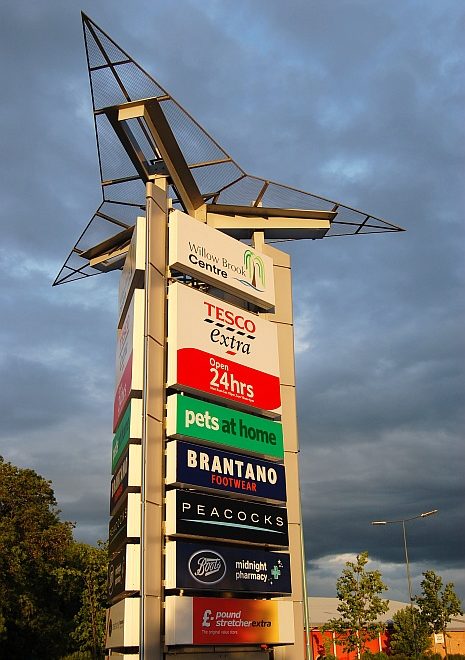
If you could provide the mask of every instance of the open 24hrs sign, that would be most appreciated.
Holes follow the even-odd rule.
[[[276,325],[254,314],[179,283],[175,283],[169,287],[168,362],[168,385],[191,393],[200,392],[214,399],[227,399],[241,408],[254,408],[272,415],[280,415],[281,408],[278,349]]]

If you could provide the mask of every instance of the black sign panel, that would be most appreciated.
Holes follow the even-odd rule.
[[[109,533],[108,550],[110,555],[118,550],[127,540],[127,525],[128,503],[127,498],[123,505],[120,509],[117,514],[110,519],[109,528]]]
[[[190,484],[207,488],[212,488],[236,494],[242,494],[284,502],[286,501],[286,487],[284,466],[272,462],[201,446],[185,442],[177,441],[176,446],[177,463],[176,470],[176,482],[186,484]]]
[[[167,493],[167,534],[173,533],[212,538],[277,546],[288,547],[288,536],[287,513],[286,509],[276,506],[249,501],[218,497],[189,491],[176,490]]]
[[[110,506],[110,514],[113,514],[116,507],[128,489],[129,467],[129,447],[128,447],[121,462],[119,467],[116,472],[111,481]]]
[[[109,561],[108,568],[108,599],[111,600],[125,591],[126,571],[126,547],[123,547],[115,556],[114,558]]]
[[[200,591],[213,591],[244,592],[258,594],[291,594],[290,556],[286,553],[269,552],[247,548],[215,545],[208,543],[196,544],[178,541],[168,546],[168,561],[174,561],[171,556],[172,546],[175,557],[176,573],[176,584],[167,583],[167,588],[190,589]]]

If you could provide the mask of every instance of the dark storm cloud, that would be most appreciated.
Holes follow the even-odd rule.
[[[371,528],[369,520],[412,515],[435,507],[439,515],[409,525],[409,539],[416,583],[425,567],[433,566],[464,590],[461,509],[463,502],[463,334],[464,90],[463,7],[457,2],[426,3],[417,1],[380,3],[342,0],[330,3],[294,1],[289,5],[276,0],[141,2],[130,8],[104,0],[86,3],[83,9],[167,88],[246,170],[342,201],[408,228],[407,234],[356,237],[283,245],[293,256],[302,488],[307,554],[320,591],[329,593],[341,568],[341,557],[366,549],[383,566],[402,598],[403,569],[399,527]],[[2,222],[0,299],[2,308],[0,335],[3,427],[0,450],[10,460],[35,469],[53,481],[65,519],[77,520],[77,535],[89,541],[106,534],[113,388],[116,276],[102,276],[51,290],[50,283],[99,202],[98,169],[78,6],[49,0],[36,5],[24,1],[4,3],[1,12],[2,100],[0,108],[2,161],[0,208]]]

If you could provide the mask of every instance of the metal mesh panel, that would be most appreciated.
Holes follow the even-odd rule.
[[[137,172],[128,155],[113,129],[106,115],[98,115],[96,118],[96,123],[103,181],[107,180],[127,177],[132,176],[137,176]]]
[[[85,273],[77,272],[73,271],[66,267],[63,267],[55,280],[55,284],[57,284],[74,281],[88,277]]]
[[[99,208],[97,212],[99,212],[108,216],[124,226],[131,226],[135,224],[135,220],[138,215],[145,214],[140,208],[128,204],[112,203],[109,201],[105,201]],[[115,233],[115,228],[113,227],[112,235]],[[144,204],[145,202],[145,194],[144,196]],[[117,227],[116,231],[120,231]]]
[[[81,251],[85,251],[94,246],[102,242],[113,235],[123,230],[123,228],[105,219],[95,215],[90,223],[86,232],[78,242],[76,248]]]
[[[86,25],[84,28],[87,50],[88,60],[90,68],[97,66],[105,65],[107,63],[103,55],[101,50],[95,41]]]
[[[197,163],[202,163],[229,158],[228,154],[218,146],[210,136],[200,127],[195,122],[174,100],[160,102],[161,107],[177,141],[186,161],[189,165]]]
[[[104,186],[103,191],[105,200],[109,201],[122,202],[130,204],[145,205],[145,187],[143,183],[140,179],[110,185]]]
[[[75,252],[71,252],[66,263],[67,267],[72,269],[75,270],[81,269],[85,266],[87,265],[87,261],[85,260],[76,253]]]
[[[221,204],[225,204],[248,205],[253,206],[258,196],[264,185],[264,181],[251,176],[247,176],[223,191],[222,191],[216,201]]]
[[[193,168],[191,171],[199,189],[202,194],[214,193],[223,187],[229,184],[242,175],[240,168],[235,163],[230,162],[197,168]]]
[[[270,183],[263,197],[262,202],[263,206],[279,208],[287,208],[307,210],[331,210],[334,203],[322,200],[309,193],[302,192],[298,190],[274,183]]]
[[[111,63],[117,62],[128,59],[128,55],[116,44],[108,37],[92,22],[92,29],[100,42],[107,56]],[[98,45],[95,43],[95,39],[89,27],[85,23],[85,31],[88,47],[92,43],[96,48],[100,50]]]
[[[164,90],[159,86],[142,70],[133,62],[128,63],[115,66],[115,70],[124,86],[131,100],[135,100],[160,96],[165,94]]]
[[[115,105],[119,105],[127,102],[128,100],[121,88],[110,67],[108,67],[91,72],[91,81],[94,99],[95,109],[99,109]]]

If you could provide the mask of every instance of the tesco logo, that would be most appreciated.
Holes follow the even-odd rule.
[[[236,314],[229,310],[224,309],[214,304],[204,301],[204,305],[207,307],[208,313],[208,317],[235,327],[241,331],[245,331],[252,334],[256,333],[256,326],[254,322],[251,318],[246,318],[240,314]]]

